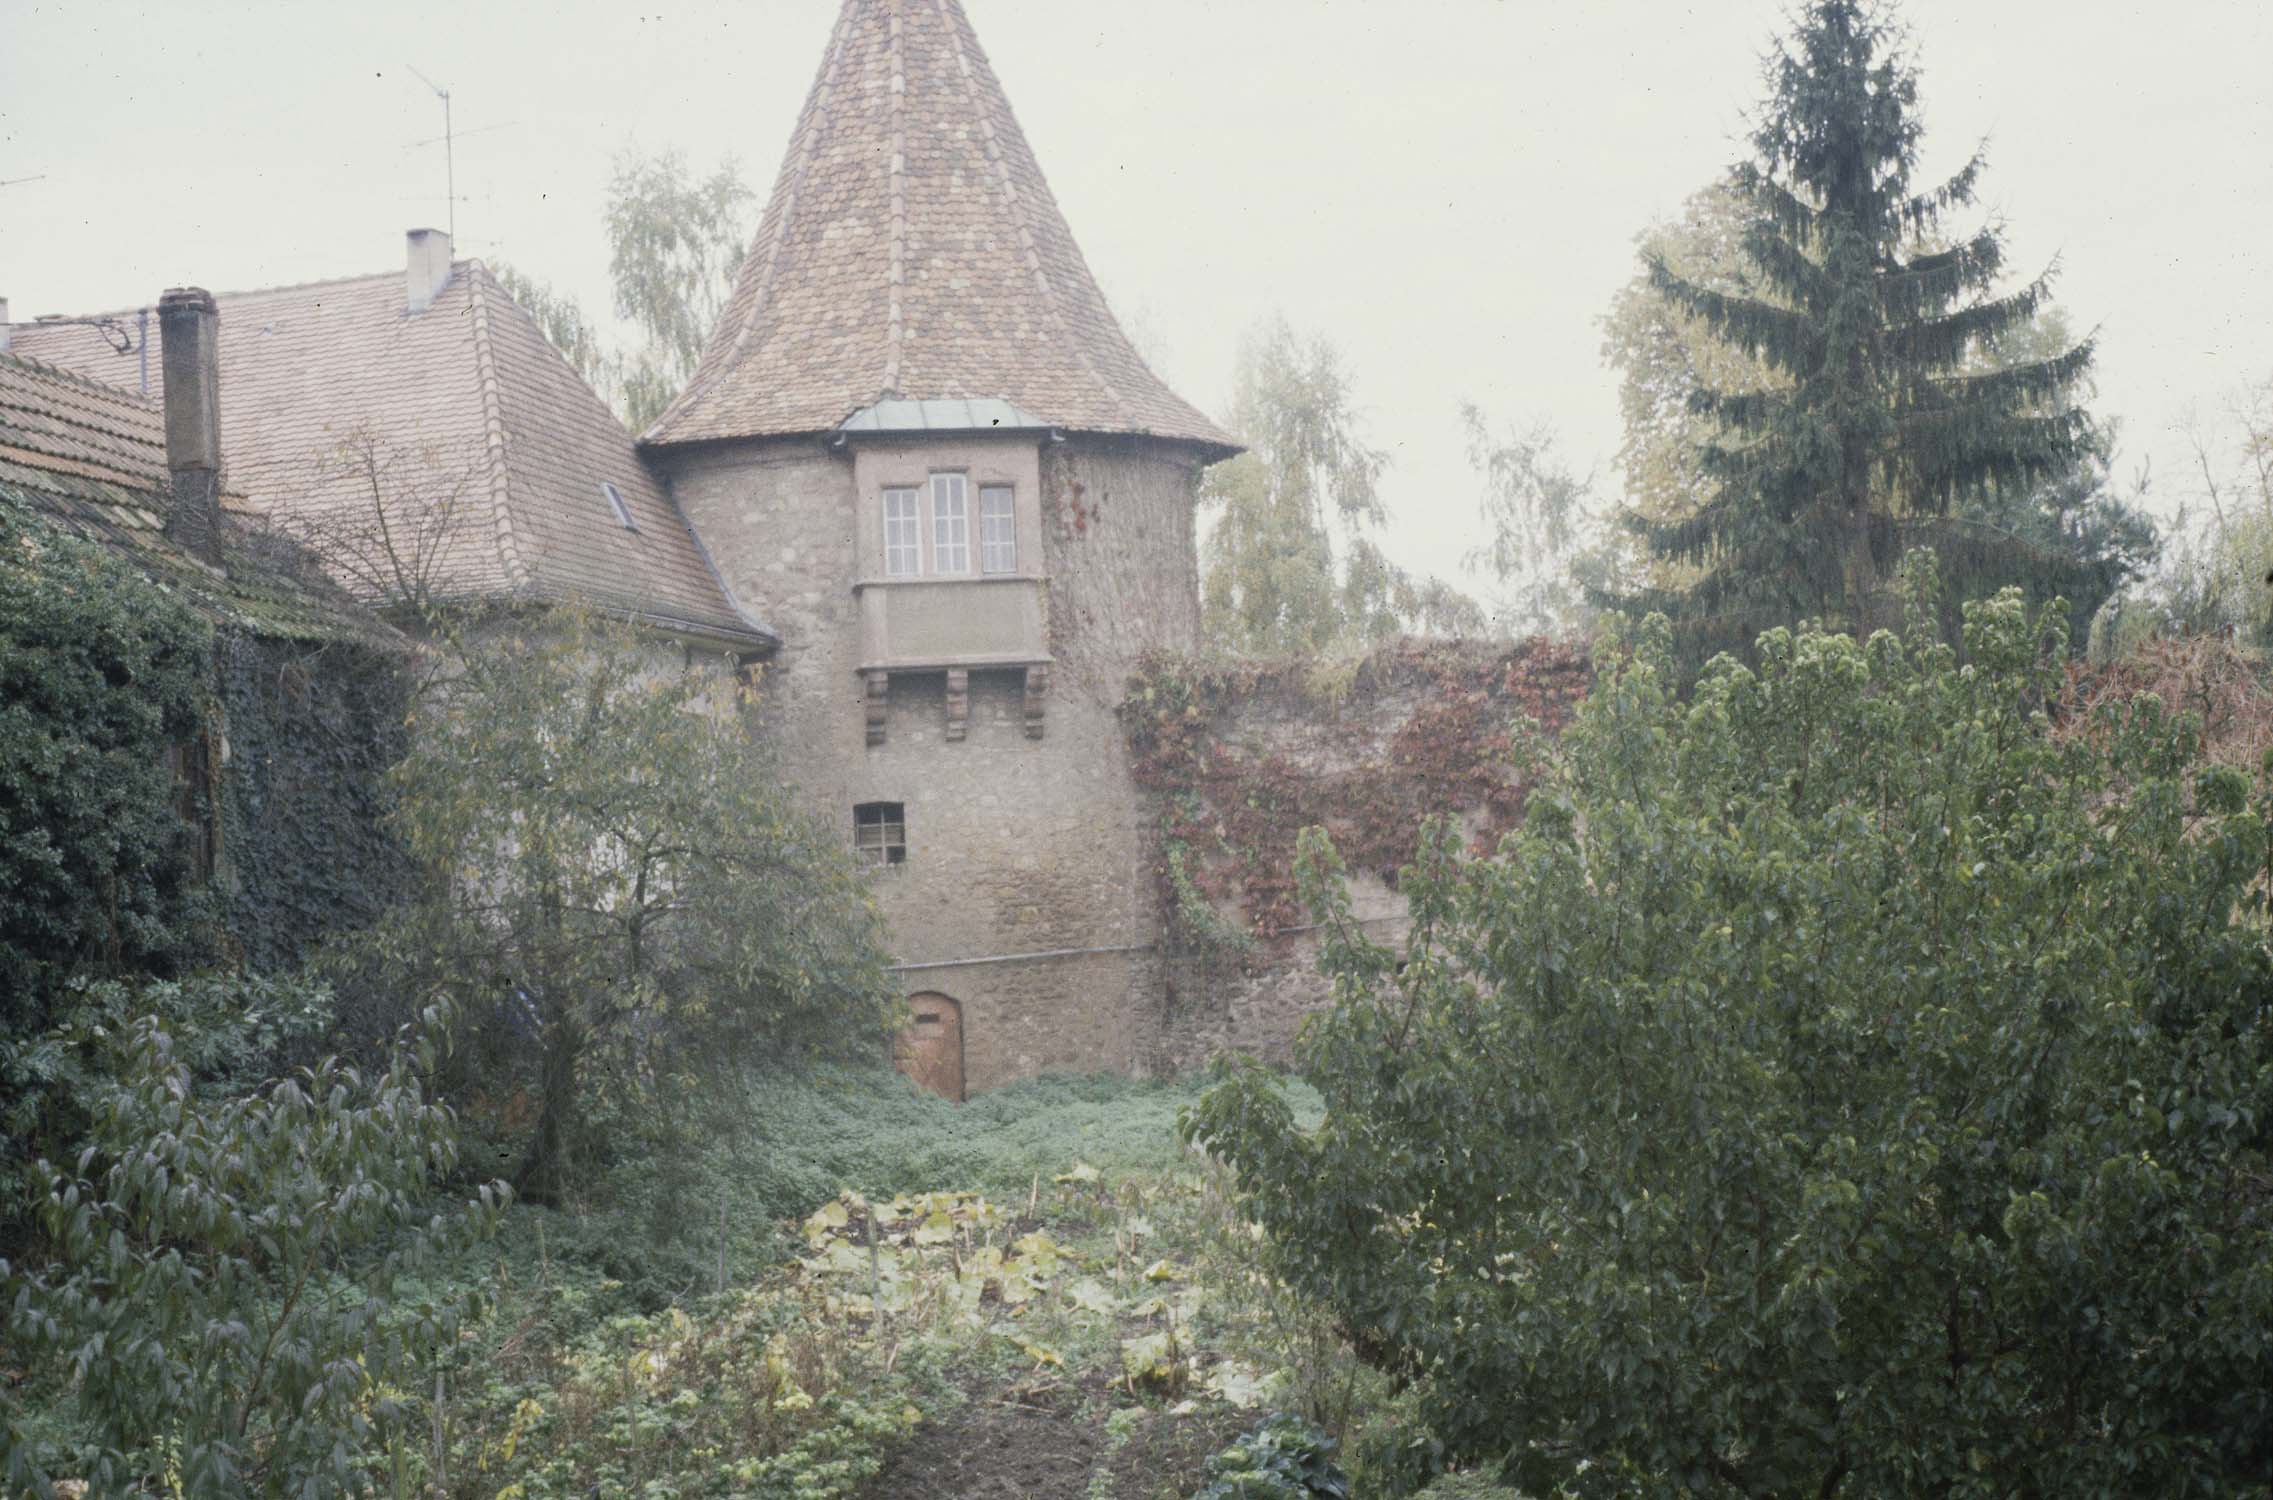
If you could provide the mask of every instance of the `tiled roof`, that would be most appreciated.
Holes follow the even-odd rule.
[[[175,545],[161,530],[170,500],[162,415],[156,406],[132,393],[11,353],[0,353],[0,494],[27,503],[67,530],[118,551],[160,585],[178,591],[206,616],[272,638],[403,643],[403,637],[331,584],[280,555],[265,554],[258,531],[239,523],[224,525],[224,566],[217,570]]]
[[[403,271],[219,296],[220,407],[227,482],[288,529],[367,527],[373,515],[372,470],[384,472],[380,490],[396,508],[449,506],[453,515],[428,576],[440,596],[512,602],[582,599],[597,607],[754,646],[772,643],[772,634],[739,610],[675,506],[614,416],[480,261],[464,260],[428,309],[409,313]],[[138,379],[138,361],[116,355],[94,327],[58,323],[14,329],[15,350],[129,387]],[[634,526],[620,523],[603,486],[612,484]]]
[[[673,443],[826,431],[881,399],[999,398],[1062,428],[1186,439],[1218,454],[1236,451],[1236,442],[1149,371],[1112,315],[1079,250],[958,0],[846,0],[739,281],[692,382],[641,441]]]

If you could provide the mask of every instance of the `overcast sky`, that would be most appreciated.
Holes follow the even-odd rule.
[[[1220,413],[1239,330],[1275,309],[1345,352],[1374,442],[1391,452],[1392,551],[1410,564],[1446,572],[1470,540],[1475,490],[1460,450],[1457,404],[1471,398],[1504,423],[1549,422],[1572,457],[1614,486],[1615,378],[1600,362],[1597,318],[1633,268],[1632,237],[1737,158],[1764,51],[1785,21],[1779,0],[1530,4],[1500,0],[965,0],[1078,239],[1121,317],[1173,385]],[[39,178],[0,188],[0,287],[16,317],[142,305],[168,284],[235,290],[397,266],[403,229],[445,219],[442,155],[440,105],[411,65],[454,92],[460,252],[511,263],[606,309],[603,185],[618,149],[679,147],[701,166],[733,153],[761,195],[768,189],[832,23],[836,0],[510,5],[410,0],[354,5],[0,0],[0,179]],[[1928,171],[1952,169],[1987,136],[1986,207],[2006,221],[2017,268],[2061,262],[2058,294],[2079,328],[2101,328],[2098,410],[2124,421],[2128,462],[2151,456],[2167,504],[2186,468],[2177,425],[2273,367],[2273,9],[2259,0],[1913,0],[1903,9],[1922,68]]]

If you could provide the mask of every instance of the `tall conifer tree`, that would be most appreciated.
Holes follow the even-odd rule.
[[[1997,291],[2006,260],[1999,228],[1987,224],[1961,240],[1943,236],[1944,218],[1973,204],[1984,161],[1979,152],[1951,179],[1925,188],[1913,181],[1921,135],[1916,78],[1881,11],[1861,0],[1815,0],[1804,8],[1797,36],[1769,64],[1770,97],[1752,139],[1758,158],[1733,169],[1729,184],[1746,210],[1742,250],[1758,271],[1756,294],[1705,286],[1652,256],[1649,275],[1657,290],[1737,349],[1784,377],[1765,389],[1698,388],[1689,399],[1715,435],[1697,453],[1706,489],[1693,509],[1633,522],[1652,554],[1693,566],[1693,582],[1616,602],[1670,612],[1701,647],[1745,639],[1775,621],[1819,614],[1860,632],[1885,622],[1893,565],[1909,546],[1934,545],[1953,580],[2057,574],[2059,561],[2023,533],[1979,519],[1983,499],[2012,498],[2074,471],[2094,453],[2095,427],[2073,397],[2093,358],[2089,340],[2046,357],[1987,362],[2001,337],[2025,326],[2045,303],[2048,273],[2009,293]]]

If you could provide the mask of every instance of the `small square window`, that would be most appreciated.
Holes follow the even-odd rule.
[[[1005,486],[987,486],[980,489],[981,558],[983,572],[989,574],[1010,574],[1017,570],[1016,530],[1012,488]]]
[[[895,865],[906,862],[906,844],[904,803],[879,802],[855,805],[855,852],[857,861],[866,865]]]
[[[920,571],[920,516],[918,492],[910,487],[884,490],[884,524],[885,562],[887,577],[915,577]]]
[[[964,474],[933,474],[931,481],[933,536],[933,572],[944,575],[967,574],[970,570],[967,484]]]

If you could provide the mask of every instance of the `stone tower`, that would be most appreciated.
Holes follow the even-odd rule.
[[[1041,1071],[1140,1067],[1163,994],[1159,912],[1147,862],[1148,817],[1131,779],[1115,707],[1140,652],[1200,644],[1193,511],[1198,472],[1237,446],[1148,370],[1107,308],[958,0],[845,0],[738,284],[692,383],[642,440],[732,591],[783,636],[759,712],[791,775],[869,861],[917,1022],[902,1051],[910,1071],[954,1096]]]

